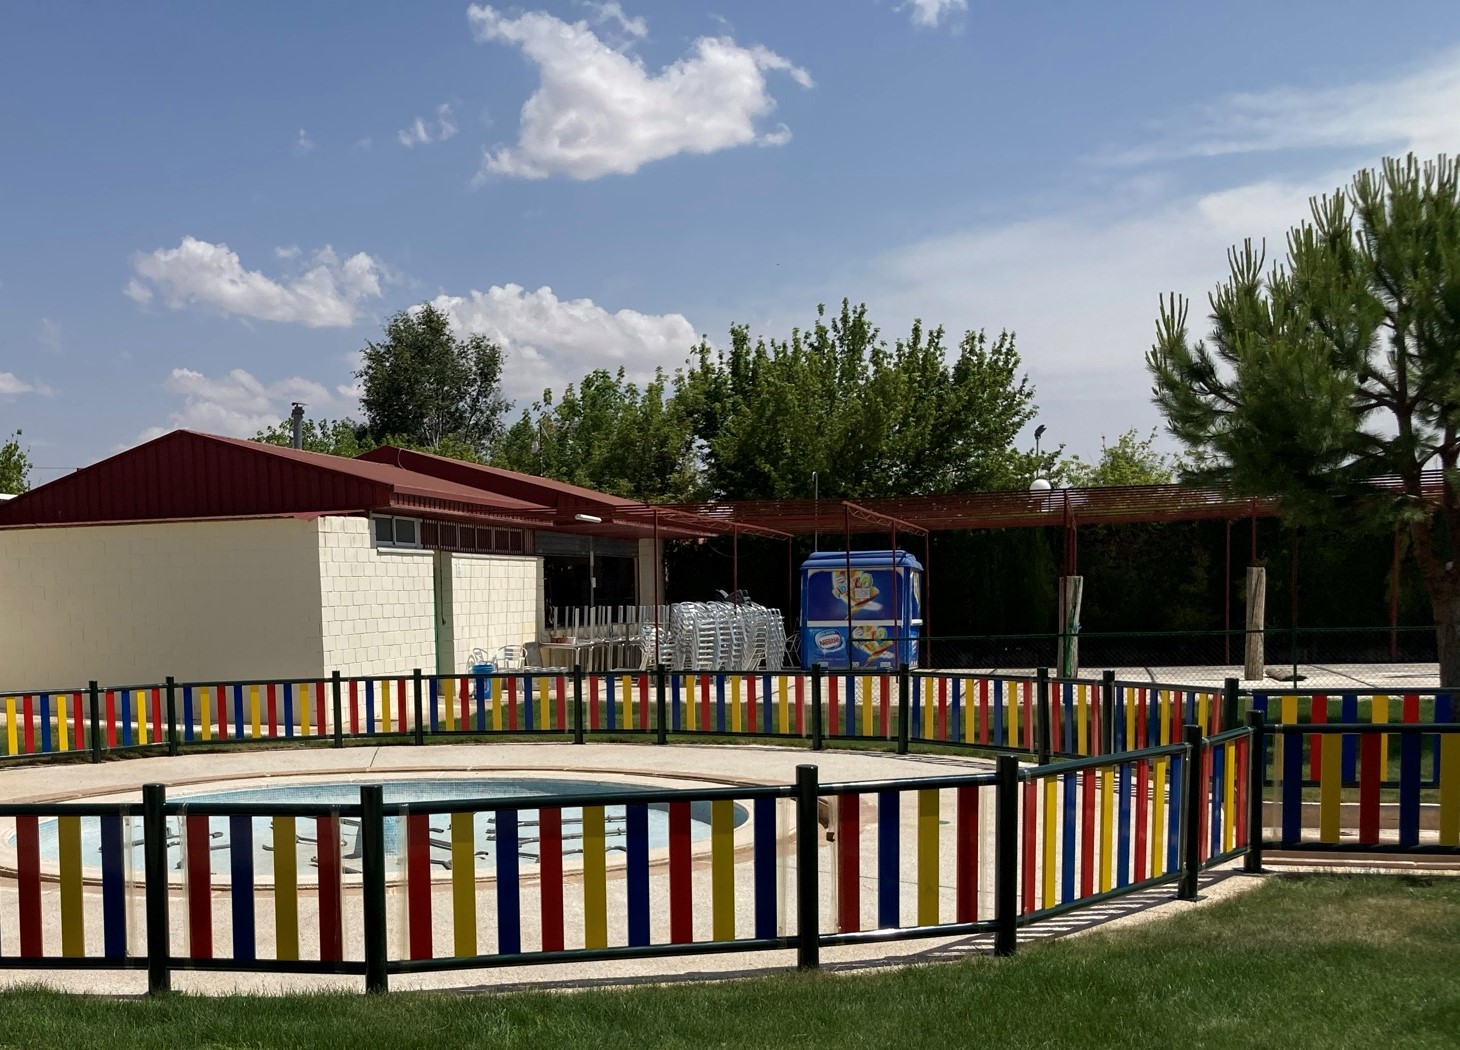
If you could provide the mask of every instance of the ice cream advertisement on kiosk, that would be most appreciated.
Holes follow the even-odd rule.
[[[920,632],[921,566],[907,552],[854,552],[849,571],[846,552],[827,552],[814,555],[802,565],[802,646],[805,663],[821,663],[830,668],[892,668],[904,661],[916,666],[917,637]]]

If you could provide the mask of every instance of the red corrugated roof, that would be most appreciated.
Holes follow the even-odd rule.
[[[390,464],[457,483],[563,510],[580,510],[592,507],[637,507],[637,502],[575,485],[486,465],[471,463],[393,446],[382,446],[362,455],[359,460],[383,464]]]
[[[494,523],[532,527],[550,519],[551,508],[382,463],[360,461],[182,430],[171,432],[0,504],[0,525],[123,522],[313,513],[355,513],[390,510],[489,520]]]

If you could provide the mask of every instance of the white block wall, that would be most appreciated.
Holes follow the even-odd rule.
[[[315,598],[321,612],[323,672],[339,670],[346,675],[405,674],[418,667],[429,673],[435,668],[433,553],[429,551],[374,548],[368,519],[361,517],[323,517],[318,519],[317,572],[319,591]]]
[[[637,585],[637,604],[644,606],[656,605],[655,575],[659,573],[658,603],[662,604],[666,602],[663,578],[663,540],[659,541],[657,551],[653,538],[638,540]]]
[[[163,678],[231,680],[261,676],[314,676],[321,670],[319,549],[315,522],[277,519],[9,529],[0,529],[0,690],[72,688],[92,679],[118,685],[160,682]]]
[[[453,670],[460,672],[468,670],[466,661],[471,649],[480,648],[493,657],[502,646],[537,641],[539,625],[544,622],[544,597],[542,559],[537,557],[490,555],[453,554],[451,558],[455,647]]]

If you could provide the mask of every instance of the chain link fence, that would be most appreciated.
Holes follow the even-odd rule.
[[[1096,677],[1109,668],[1123,681],[1218,683],[1231,676],[1251,685],[1314,687],[1397,688],[1438,685],[1437,641],[1433,627],[1386,627],[1269,629],[1263,632],[1262,677],[1248,679],[1244,672],[1246,631],[1173,632],[1081,632],[1074,636],[1075,672],[1082,677]],[[923,667],[997,673],[1029,673],[1038,667],[1058,668],[1068,639],[1057,633],[931,637],[922,641]]]

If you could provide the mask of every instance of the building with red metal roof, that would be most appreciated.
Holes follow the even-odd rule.
[[[550,599],[561,605],[639,605],[657,601],[653,580],[661,549],[654,539],[704,533],[683,515],[614,514],[633,501],[526,475],[388,447],[354,460],[192,431],[173,431],[0,504],[0,607],[8,610],[8,628],[0,633],[0,689],[70,687],[89,677],[149,683],[169,674],[182,678],[324,677],[336,669],[346,674],[400,674],[416,667],[448,674],[467,670],[468,653],[539,641]]]

